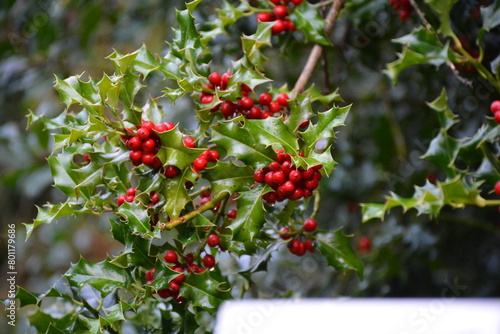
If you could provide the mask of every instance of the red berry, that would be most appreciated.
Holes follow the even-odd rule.
[[[228,85],[229,81],[229,78],[233,76],[231,73],[227,73],[227,72],[223,74],[221,78],[221,89],[226,89]]]
[[[256,17],[257,20],[261,22],[268,22],[272,21],[272,17],[271,13],[265,12],[261,13],[258,13]]]
[[[267,193],[262,196],[263,199],[270,204],[274,204],[276,202],[277,196],[276,192],[272,191],[272,192]]]
[[[219,160],[220,156],[219,152],[214,150],[210,150],[212,151],[209,151],[208,160],[211,162],[217,162],[215,161]]]
[[[254,100],[250,97],[244,97],[240,99],[239,104],[244,108],[242,109],[248,110],[252,108],[254,104]]]
[[[192,253],[188,253],[187,255],[186,253],[185,260],[188,265],[192,265],[194,263],[195,259],[193,254]]]
[[[125,195],[121,195],[117,197],[117,205],[120,206],[125,202],[127,196]]]
[[[208,77],[209,82],[215,87],[220,86],[221,82],[221,75],[217,72],[212,72]]]
[[[265,110],[267,111],[262,111],[260,117],[260,119],[265,119],[272,116],[272,115],[269,111]]]
[[[274,161],[269,164],[269,166],[270,170],[274,172],[276,171],[280,171],[281,170],[281,166],[279,162],[275,161]]]
[[[283,188],[286,193],[293,193],[295,189],[295,185],[290,181],[286,181],[283,185]]]
[[[276,20],[274,24],[271,29],[273,34],[279,34],[283,32],[287,29],[287,25],[285,21],[281,20]]]
[[[265,174],[265,183],[269,184],[268,185],[272,186],[274,185],[274,181],[273,176],[274,172],[269,172]]]
[[[178,267],[176,267],[174,268],[171,269],[180,273],[182,274],[172,279],[172,281],[177,283],[180,284],[184,281],[185,277],[183,269]]]
[[[171,293],[170,289],[161,289],[157,291],[158,295],[162,298],[167,298],[171,297],[172,294]]]
[[[257,106],[253,106],[248,113],[246,117],[248,119],[260,119],[262,114],[261,109]]]
[[[280,229],[280,238],[284,240],[288,240],[292,237],[291,235],[287,235],[292,231],[287,227],[284,227]]]
[[[129,155],[130,159],[135,163],[142,163],[142,155],[143,155],[142,151],[138,150],[133,150],[135,151],[131,151]]]
[[[304,195],[304,192],[302,188],[296,188],[293,193],[289,196],[289,199],[293,200],[297,200],[301,199]]]
[[[276,5],[279,5],[281,0],[270,0],[270,2]]]
[[[152,191],[150,194],[150,200],[153,205],[157,204],[160,200],[160,196],[159,195],[156,191]]]
[[[129,196],[135,196],[136,194],[136,189],[132,187],[130,188],[128,188],[126,192],[126,195]]]
[[[164,260],[168,263],[177,263],[178,261],[178,256],[176,252],[172,250],[170,250],[166,252],[164,256]]]
[[[206,169],[208,163],[206,159],[202,157],[197,157],[193,162],[193,168],[198,171],[202,171]]]
[[[234,220],[236,218],[237,214],[237,210],[232,209],[227,212],[226,217],[231,220]]]
[[[262,170],[257,170],[254,174],[254,180],[259,183],[264,183],[265,181],[265,177],[266,173]]]
[[[295,170],[294,166],[292,165],[290,161],[286,161],[282,163],[281,168],[285,175],[289,175],[293,170]]]
[[[309,218],[310,219],[306,219],[303,224],[303,230],[307,232],[312,232],[316,230],[317,228],[317,222],[315,219]]]
[[[150,153],[147,153],[142,155],[142,163],[149,166],[152,166],[154,162],[155,155]]]
[[[188,148],[194,148],[196,147],[195,142],[196,140],[192,137],[187,137],[183,139],[183,141],[184,145]]]
[[[291,253],[296,254],[299,250],[301,242],[299,240],[295,239],[290,242],[288,246]]]
[[[160,123],[155,126],[154,130],[160,133],[167,131],[167,127],[164,123]]]
[[[214,99],[214,95],[206,95],[202,97],[201,98],[201,103],[204,104],[208,104],[212,103]]]
[[[151,153],[155,154],[156,152],[154,151],[157,151],[156,144],[155,140],[151,139],[147,139],[149,140],[144,141],[142,145],[142,148],[143,152],[147,153]]]
[[[302,178],[302,174],[300,171],[296,170],[291,170],[288,176],[289,179],[292,183],[297,184],[301,182]]]
[[[495,186],[494,190],[496,194],[496,195],[500,196],[500,181],[498,181]]]
[[[289,98],[288,95],[285,93],[280,93],[282,94],[278,94],[278,97],[277,95],[276,100],[281,106],[286,107],[290,104],[288,102]]]
[[[151,270],[146,272],[145,275],[146,280],[151,281],[153,280],[156,269],[157,268],[152,268]]]
[[[313,180],[308,180],[304,182],[304,187],[309,190],[313,191],[314,190],[318,187],[318,183],[317,179],[311,179]]]
[[[268,93],[264,93],[259,96],[259,103],[263,106],[269,106],[269,105],[272,101],[272,96]]]
[[[495,121],[498,125],[499,123],[500,125],[500,111],[496,112],[495,113],[494,115]]]
[[[286,17],[288,14],[288,12],[287,7],[286,7],[282,5],[279,5],[274,8],[274,13],[278,19],[282,19]]]
[[[310,180],[314,179],[315,173],[316,172],[312,169],[310,168],[302,172],[302,177],[306,180]]]
[[[247,85],[243,83],[241,85],[242,95],[246,96],[247,94],[248,96],[248,93],[252,92],[252,89]]]
[[[142,128],[146,129],[151,132],[155,127],[155,124],[151,121],[145,121],[143,120],[141,125],[141,129]]]
[[[308,238],[307,240],[306,238],[304,245],[305,245],[305,249],[312,253],[314,252],[314,246],[312,240]]]
[[[270,102],[269,106],[269,110],[271,113],[275,113],[280,112],[281,108],[281,105],[277,102],[274,101]]]
[[[307,121],[303,121],[299,126],[299,129],[303,130],[304,129],[309,125],[309,120],[305,120]]]
[[[288,31],[295,31],[296,29],[296,27],[294,23],[290,19],[286,19],[284,20]]]
[[[141,140],[137,137],[133,137],[129,139],[126,144],[127,148],[131,150],[137,150],[141,149],[142,145],[142,144]]]
[[[295,6],[299,6],[303,1],[304,0],[292,0],[292,2]]]
[[[125,197],[125,201],[130,203],[134,201],[135,196],[128,195]]]
[[[280,170],[281,171],[277,171],[272,174],[272,178],[273,184],[277,185],[281,185],[285,183],[286,177],[284,172]]]
[[[137,130],[137,136],[141,141],[145,141],[149,139],[150,139],[150,137],[151,131],[146,128],[142,127]]]
[[[211,234],[207,239],[207,244],[211,247],[217,247],[219,245],[220,241],[220,240],[219,236],[215,234]]]
[[[495,100],[497,101],[493,101],[490,106],[490,111],[494,114],[499,111],[500,111],[500,100]]]
[[[229,100],[227,100],[222,103],[220,108],[221,112],[225,118],[228,118],[232,116],[236,110],[236,108],[233,102]]]
[[[172,280],[173,281],[169,282],[169,286],[171,291],[174,292],[178,292],[180,288],[180,285],[176,282]]]
[[[363,236],[358,240],[358,248],[361,252],[365,253],[371,250],[371,240],[369,237]]]
[[[215,259],[212,255],[208,254],[206,254],[203,258],[203,263],[205,267],[210,268],[214,267],[215,265]]]
[[[173,178],[177,176],[179,172],[179,169],[175,166],[171,165],[167,165],[164,172],[164,176],[167,178]]]

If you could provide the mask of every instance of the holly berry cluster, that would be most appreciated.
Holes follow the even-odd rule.
[[[279,232],[281,239],[286,240],[292,240],[288,242],[288,248],[291,253],[296,255],[301,256],[305,255],[306,251],[313,253],[314,251],[314,245],[312,239],[307,236],[304,232],[309,233],[314,232],[317,228],[317,222],[314,218],[309,218],[304,221],[301,229],[294,233],[292,232],[290,228],[286,227],[281,228]]]
[[[295,31],[296,29],[295,25],[288,17],[290,12],[294,10],[294,7],[300,5],[304,0],[270,0],[275,6],[272,11],[266,12],[262,12],[256,15],[256,19],[261,22],[275,22],[272,27],[272,34],[275,35],[288,31]]]
[[[137,192],[137,188],[132,187],[126,190],[126,194],[117,196],[117,205],[120,206],[125,202],[129,202],[130,203],[134,201]],[[151,208],[155,205],[160,202],[160,195],[155,191],[150,191],[149,198],[148,207]],[[159,214],[157,213],[152,214],[148,210],[148,214],[150,217],[150,222],[151,227],[150,228],[152,232],[159,220]]]
[[[494,115],[495,120],[497,124],[500,124],[500,100],[495,100],[497,101],[493,101],[490,106],[490,110]]]
[[[147,121],[143,120],[141,126],[137,127],[137,131],[127,128],[126,131],[128,135],[122,137],[126,144],[126,146],[130,151],[129,156],[134,166],[138,166],[143,164],[153,169],[156,169],[162,166],[160,159],[156,155],[161,145],[161,141],[157,133],[168,131],[174,128],[174,124],[167,122],[155,125],[152,121]]]
[[[394,10],[398,11],[399,19],[404,22],[405,21],[410,17],[412,6],[410,2],[410,0],[389,0],[390,3]]]
[[[242,97],[237,99],[236,101],[226,100],[211,110],[214,112],[220,110],[224,118],[228,119],[240,115],[248,119],[264,119],[273,116],[281,116],[283,112],[286,112],[289,105],[288,101],[290,97],[285,93],[281,93],[277,95],[274,101],[270,93],[260,93],[258,100],[254,100],[249,94],[253,90],[248,86],[242,83],[241,88]],[[202,104],[209,104],[213,102],[214,96],[212,92],[216,89],[226,90],[228,81],[232,74],[228,73],[221,75],[217,72],[213,72],[207,77],[210,83],[205,86],[211,92],[202,92],[200,95],[200,100]]]
[[[270,162],[269,166],[258,170],[254,174],[254,180],[258,183],[266,183],[274,190],[263,195],[263,199],[270,204],[277,202],[281,202],[286,199],[295,200],[312,196],[313,191],[317,188],[322,176],[320,170],[323,165],[316,165],[305,170],[301,167],[297,168],[291,161],[291,155],[278,150],[277,155],[277,161]]]
[[[218,151],[212,150],[207,150],[202,153],[194,160],[192,164],[193,170],[197,173],[201,172],[201,171],[205,170],[209,162],[215,162],[219,159],[220,155]]]

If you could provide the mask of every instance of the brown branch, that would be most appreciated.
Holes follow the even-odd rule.
[[[322,52],[322,46],[318,44],[315,44],[311,52],[304,68],[298,79],[292,92],[296,93],[300,93],[304,90],[312,75],[315,67],[318,62],[321,58]],[[324,31],[327,36],[330,34],[333,29],[336,19],[339,14],[341,9],[345,2],[345,0],[335,0],[329,11],[325,21]]]

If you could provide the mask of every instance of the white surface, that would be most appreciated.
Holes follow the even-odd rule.
[[[250,300],[224,303],[218,313],[215,330],[215,334],[301,334],[324,333],[395,334],[412,334],[416,333],[435,334],[500,334],[500,299],[460,299],[452,298],[418,299],[316,299],[294,300]]]

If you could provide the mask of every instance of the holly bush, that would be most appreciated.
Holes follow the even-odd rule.
[[[163,56],[150,51],[149,44],[127,54],[116,50],[107,58],[115,70],[101,75],[56,76],[55,87],[66,110],[53,118],[31,111],[28,120],[30,128],[42,127],[53,134],[53,153],[47,158],[55,187],[65,195],[62,202],[40,206],[34,222],[26,225],[28,238],[43,225],[69,218],[98,216],[107,220],[112,238],[122,245],[119,252],[95,263],[82,257],[47,291],[39,294],[20,287],[16,297],[22,305],[36,310],[28,315],[31,326],[41,333],[63,332],[104,333],[137,332],[197,333],[212,332],[214,316],[222,301],[266,294],[254,292],[261,273],[270,275],[275,268],[269,265],[273,256],[284,249],[299,258],[308,253],[318,255],[336,272],[355,273],[367,290],[380,274],[376,268],[382,259],[405,262],[405,254],[387,253],[388,245],[405,233],[391,223],[396,206],[435,218],[451,208],[498,206],[497,194],[492,194],[499,178],[497,108],[492,97],[490,117],[478,112],[483,122],[463,122],[449,104],[449,95],[458,100],[457,85],[468,87],[477,79],[494,97],[498,92],[498,61],[485,42],[497,25],[498,5],[482,4],[479,14],[469,16],[461,1],[339,1],[314,3],[306,1],[221,1],[218,8],[197,0],[176,11],[177,26]],[[359,125],[352,141],[374,134],[381,143],[386,137],[370,127],[387,129],[386,124],[356,122],[358,114],[345,121],[356,105],[351,106],[352,96],[341,96],[331,83],[345,84],[330,78],[327,51],[335,50],[334,59],[350,59],[349,43],[359,42],[332,30],[339,15],[359,26],[381,21],[373,13],[393,13],[403,27],[412,30],[392,41],[403,48],[400,54],[381,57],[387,68],[376,68],[397,86],[420,71],[434,78],[426,95],[433,95],[423,107],[432,111],[434,138],[429,140],[423,158],[435,165],[424,186],[415,186],[413,193],[403,186],[419,182],[412,179],[391,183],[406,195],[391,193],[381,205],[379,196],[364,196],[363,214],[355,219],[366,221],[389,216],[374,246],[369,236],[359,238],[357,253],[347,232],[352,226],[324,229],[316,222],[323,213],[322,194],[349,180],[348,173],[359,173],[356,165],[337,166],[334,157],[347,157],[344,132]],[[381,50],[361,47],[363,69],[347,67],[346,80],[357,83],[360,70],[363,83]],[[389,165],[391,150],[402,151],[397,139],[393,147],[382,147],[376,158]],[[457,28],[465,15],[478,28],[462,33]],[[358,255],[366,254],[378,246],[381,257],[365,257],[366,267]],[[322,62],[325,81],[320,80],[314,67]],[[291,73],[285,82],[277,72],[281,66]],[[452,78],[456,81],[445,89],[440,77]],[[391,120],[389,126],[397,138],[399,122]],[[272,296],[289,297],[300,293],[287,290]],[[380,265],[386,278],[396,270]],[[382,32],[396,38],[390,27]],[[363,151],[370,160],[369,143]],[[399,133],[400,138],[416,134]]]

